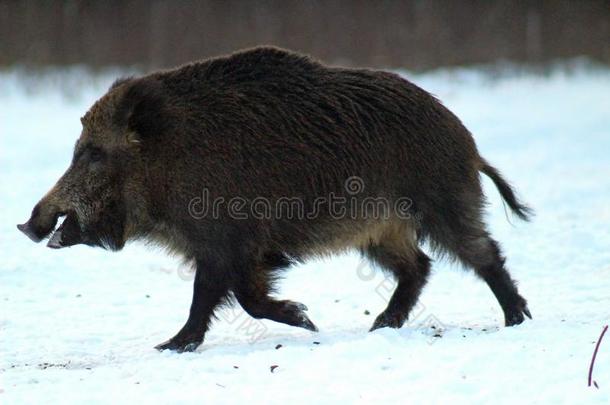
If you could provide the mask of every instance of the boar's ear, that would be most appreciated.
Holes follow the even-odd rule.
[[[149,139],[158,136],[166,131],[171,120],[168,114],[168,109],[167,102],[162,83],[156,79],[150,78],[133,79],[126,83],[126,88],[118,104],[115,119],[119,127],[126,131],[128,135],[128,141],[133,142],[144,142]]]
[[[109,91],[113,90],[123,85],[124,84],[131,82],[135,79],[134,78],[133,76],[128,76],[126,77],[122,77],[115,80],[112,84],[109,89]]]

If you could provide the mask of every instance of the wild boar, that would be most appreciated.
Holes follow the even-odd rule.
[[[81,243],[119,251],[129,240],[149,240],[195,263],[194,293],[188,321],[174,337],[156,347],[160,350],[193,351],[202,343],[215,309],[233,296],[249,315],[317,331],[301,303],[269,297],[278,272],[297,262],[354,248],[397,279],[397,286],[386,308],[375,320],[370,330],[384,327],[401,328],[428,278],[431,260],[420,248],[425,240],[439,254],[446,254],[472,269],[488,284],[502,308],[507,326],[519,324],[531,313],[508,272],[498,243],[490,236],[481,214],[486,201],[481,186],[480,172],[492,179],[506,203],[518,217],[527,220],[531,210],[519,201],[510,185],[478,152],[472,136],[456,116],[441,104],[434,96],[396,74],[382,71],[327,66],[309,57],[273,47],[260,47],[171,69],[116,81],[82,118],[82,128],[69,169],[33,209],[30,219],[18,228],[37,243],[51,234],[48,246],[56,249]],[[61,216],[66,217],[62,225],[55,229]]]

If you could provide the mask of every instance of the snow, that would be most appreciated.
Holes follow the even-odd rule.
[[[305,303],[319,333],[250,318],[238,306],[221,311],[204,344],[194,353],[179,354],[154,351],[153,346],[174,335],[186,319],[190,300],[192,275],[177,259],[134,243],[117,254],[80,246],[56,251],[34,244],[16,230],[15,225],[26,220],[33,206],[67,167],[80,127],[79,118],[116,77],[116,70],[92,75],[80,69],[48,73],[35,80],[18,71],[0,72],[0,403],[161,402],[194,403],[366,403],[370,402],[455,403],[489,402],[602,403],[610,402],[610,337],[601,342],[593,376],[600,388],[587,387],[588,367],[597,340],[610,314],[610,69],[560,66],[543,73],[518,72],[495,75],[480,69],[457,69],[405,75],[437,96],[471,128],[482,154],[503,172],[538,214],[530,224],[506,217],[500,198],[489,180],[484,183],[490,202],[488,218],[493,235],[502,243],[510,270],[535,317],[514,328],[504,328],[501,310],[488,287],[471,273],[443,261],[434,262],[434,272],[409,323],[400,330],[367,331],[388,298],[392,283],[352,254],[294,267],[282,282],[279,296]]]

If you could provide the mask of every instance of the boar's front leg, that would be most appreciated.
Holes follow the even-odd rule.
[[[162,351],[167,349],[180,352],[194,351],[203,341],[204,336],[208,329],[215,308],[227,298],[229,281],[226,278],[226,273],[218,263],[213,263],[208,261],[196,260],[196,273],[194,282],[192,302],[188,319],[184,326],[174,337],[163,343],[156,346],[156,349]]]
[[[313,331],[319,331],[306,314],[307,308],[304,304],[288,300],[275,300],[268,295],[272,289],[272,281],[277,278],[276,272],[281,271],[292,263],[282,253],[267,253],[262,261],[243,272],[236,282],[233,288],[234,295],[244,310],[251,316],[257,319],[265,318],[273,321],[303,328]]]

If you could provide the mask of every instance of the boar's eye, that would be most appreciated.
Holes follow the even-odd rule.
[[[103,157],[103,152],[101,149],[97,148],[92,148],[89,153],[89,158],[91,162],[99,162]]]

